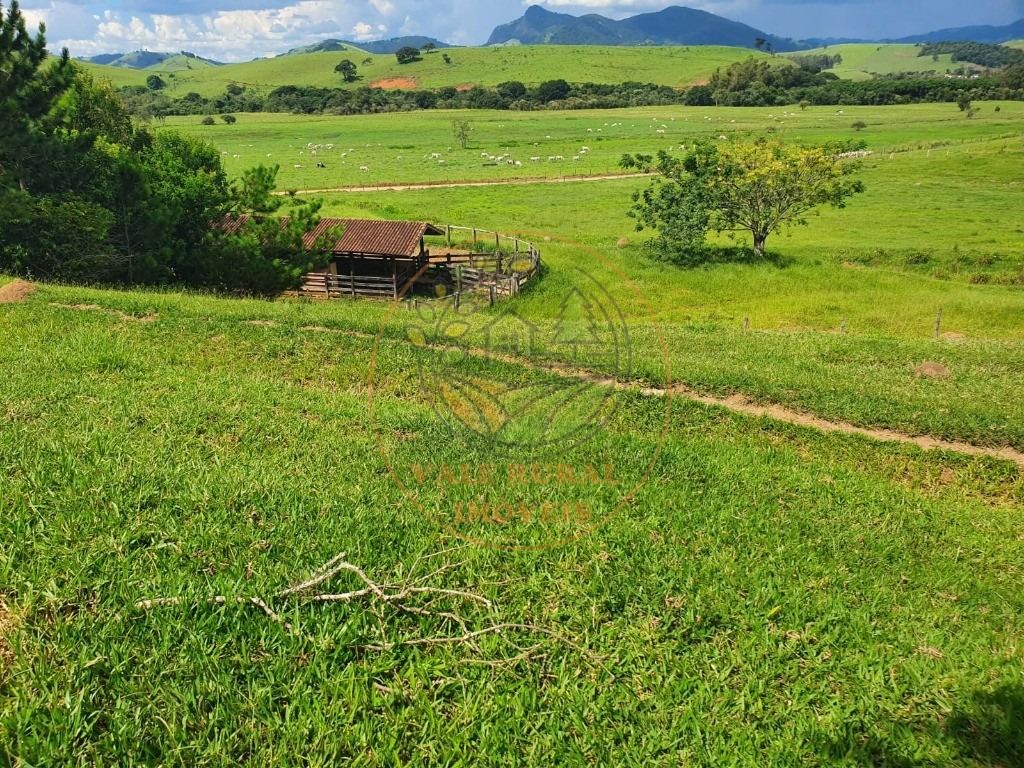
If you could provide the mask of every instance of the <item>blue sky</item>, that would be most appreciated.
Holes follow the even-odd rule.
[[[289,48],[330,37],[369,40],[409,34],[425,34],[458,44],[483,44],[494,26],[518,17],[533,0],[407,0],[22,0],[22,7],[32,22],[46,21],[51,48],[70,46],[73,56],[134,50],[187,50],[228,62],[278,54]],[[675,5],[690,5],[740,21],[774,34],[797,37],[897,37],[946,27],[982,24],[1005,24],[1024,17],[1024,0],[723,0],[660,2],[654,0],[539,0],[550,10],[577,14],[592,12],[618,18]]]

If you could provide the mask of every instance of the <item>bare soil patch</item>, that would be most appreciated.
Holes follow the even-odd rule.
[[[382,79],[372,83],[371,87],[384,89],[407,90],[412,90],[418,87],[418,81],[413,78],[402,78],[397,77]]]
[[[953,375],[950,370],[944,366],[934,361],[929,361],[922,364],[915,369],[915,374],[917,377],[930,378],[938,378],[940,379],[949,378]]]
[[[10,667],[13,663],[15,658],[11,641],[19,623],[17,619],[4,600],[0,597],[0,683],[4,677],[3,670]]]
[[[17,279],[12,282],[0,287],[0,304],[10,304],[23,302],[37,290],[36,286],[21,279]]]

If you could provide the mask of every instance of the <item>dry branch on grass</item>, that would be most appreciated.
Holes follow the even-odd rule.
[[[599,658],[578,644],[551,630],[533,624],[497,621],[494,603],[485,597],[468,591],[431,586],[430,582],[465,563],[444,561],[430,572],[417,576],[420,567],[432,561],[436,562],[462,548],[456,548],[419,557],[398,584],[377,583],[361,568],[347,561],[344,551],[312,573],[307,579],[275,594],[274,599],[298,598],[310,603],[361,603],[376,619],[379,636],[375,641],[354,646],[355,651],[386,652],[399,648],[464,645],[483,658],[484,653],[477,641],[484,637],[493,636],[501,639],[506,650],[511,649],[513,653],[491,658],[468,659],[461,663],[494,666],[502,666],[539,661],[547,657],[544,644],[549,640],[576,651],[611,675]],[[205,603],[220,605],[231,603],[255,606],[292,635],[316,644],[316,639],[301,632],[283,618],[262,597],[216,597],[206,598]],[[388,619],[395,614],[431,619],[438,624],[438,635],[391,638]],[[354,575],[362,586],[340,593],[316,591],[342,572]],[[136,603],[136,608],[145,611],[160,607],[185,605],[188,601],[179,597],[145,599]],[[515,640],[531,636],[535,642],[521,645]]]

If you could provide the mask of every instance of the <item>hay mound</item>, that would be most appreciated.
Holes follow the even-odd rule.
[[[626,238],[620,238],[617,243],[618,246],[624,246],[629,244],[629,240]]]
[[[31,295],[37,291],[36,286],[23,280],[18,279],[1,287],[0,288],[0,304],[10,304],[23,302]]]
[[[953,332],[946,332],[941,335],[941,339],[946,340],[951,340],[956,341],[960,340],[964,340],[967,338],[964,334]]]
[[[952,377],[951,370],[936,362],[930,361],[922,364],[915,369],[915,374],[917,377],[930,378],[938,378],[942,379]]]

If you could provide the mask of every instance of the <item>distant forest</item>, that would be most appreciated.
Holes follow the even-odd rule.
[[[779,106],[802,103],[810,105],[883,105],[970,100],[1024,100],[1024,56],[997,73],[975,78],[907,76],[857,82],[842,80],[822,67],[839,63],[836,56],[798,58],[797,66],[781,67],[753,57],[716,71],[708,84],[684,89],[639,82],[615,84],[571,83],[559,78],[530,87],[514,80],[492,87],[406,91],[364,87],[352,89],[293,86],[282,86],[264,94],[240,85],[229,85],[223,94],[209,99],[195,92],[172,98],[162,87],[128,86],[118,92],[130,112],[145,119],[159,119],[169,116],[207,116],[249,112],[352,115],[436,109],[548,110],[602,109],[670,105],[707,106]]]

